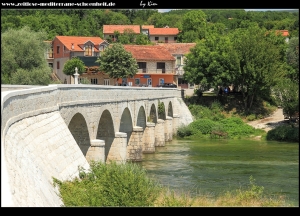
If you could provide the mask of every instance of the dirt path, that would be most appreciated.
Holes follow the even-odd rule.
[[[285,122],[282,108],[278,108],[272,115],[266,118],[254,121],[247,122],[247,124],[254,127],[255,128],[257,128],[265,130],[267,132],[272,129],[281,124]]]

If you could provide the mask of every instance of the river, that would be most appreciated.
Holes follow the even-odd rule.
[[[225,192],[249,186],[251,175],[255,180],[255,184],[264,187],[264,194],[269,196],[276,195],[285,195],[294,206],[299,206],[299,143],[290,143],[270,141],[254,140],[207,139],[202,139],[193,141],[173,139],[163,147],[156,147],[155,153],[151,154],[143,154],[143,161],[138,163],[146,169],[150,177],[156,179],[162,184],[179,192],[188,192],[193,196],[200,194],[205,194],[213,197]]]

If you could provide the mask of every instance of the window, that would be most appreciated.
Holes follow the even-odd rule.
[[[177,39],[176,35],[174,38],[174,41],[178,40]]]
[[[138,67],[139,69],[146,68],[146,62],[138,62]]]
[[[146,62],[138,62],[138,67],[139,69],[143,69],[143,73],[146,73]]]
[[[157,69],[164,69],[165,67],[165,62],[157,62]]]
[[[135,79],[135,84],[136,86],[140,85],[140,79],[138,78]]]
[[[162,73],[165,73],[165,62],[157,62],[157,69],[162,69]]]
[[[155,41],[158,41],[159,39],[159,37],[155,37]]]
[[[177,66],[181,65],[181,56],[177,56],[176,59],[176,64]]]
[[[165,43],[168,43],[168,37],[165,37]]]
[[[86,44],[85,49],[84,55],[87,56],[92,56],[92,45],[87,45]]]
[[[57,46],[57,54],[61,53],[60,52],[60,46]]]
[[[92,78],[91,80],[91,84],[98,84],[98,79],[96,78]]]
[[[60,62],[58,60],[57,65],[57,69],[60,69]]]
[[[48,65],[52,70],[53,68],[53,63],[48,63]]]
[[[104,85],[110,85],[110,79],[104,79]]]

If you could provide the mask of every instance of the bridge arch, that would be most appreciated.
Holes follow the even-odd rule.
[[[87,125],[86,121],[84,117],[81,113],[76,113],[71,119],[68,125],[68,128],[75,140],[83,154],[86,158],[90,145],[90,139]]]
[[[104,140],[105,142],[105,161],[106,161],[109,155],[111,148],[113,142],[115,137],[115,133],[112,115],[111,114],[106,108],[102,113],[100,118],[98,126],[96,135],[96,139]]]
[[[129,140],[133,130],[133,123],[131,113],[128,107],[126,107],[123,111],[122,115],[121,116],[119,130],[119,132],[123,132],[127,134],[127,144]]]
[[[147,121],[155,123],[157,123],[157,118],[158,120],[157,114],[157,110],[155,105],[154,102],[151,106],[149,113],[149,115]]]
[[[158,118],[164,120],[166,119],[166,110],[165,106],[166,107],[163,101],[158,101]]]
[[[143,106],[142,105],[139,109],[137,116],[136,125],[136,126],[144,128],[143,129],[143,131],[146,127],[146,120],[147,122],[145,110]]]
[[[172,103],[173,102],[169,101],[167,109],[167,116],[173,117],[173,108]]]

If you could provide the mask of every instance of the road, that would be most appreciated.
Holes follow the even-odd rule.
[[[247,124],[254,127],[255,128],[257,128],[265,130],[267,132],[272,129],[279,125],[284,123],[285,122],[282,108],[278,108],[272,115],[266,118],[254,121],[247,122]]]

